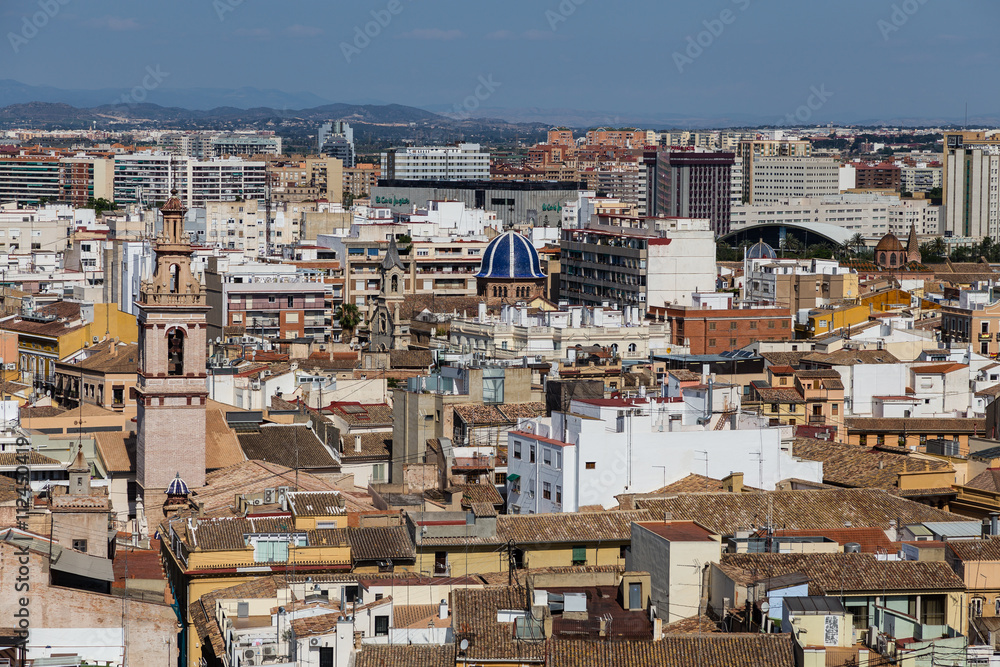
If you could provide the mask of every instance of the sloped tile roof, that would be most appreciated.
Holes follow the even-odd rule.
[[[306,517],[327,516],[339,515],[344,513],[344,498],[338,491],[300,491],[287,494],[290,509],[294,515]]]
[[[341,457],[344,462],[359,460],[385,460],[391,458],[392,440],[392,431],[388,432],[365,432],[349,434],[342,434],[341,443]],[[360,438],[360,452],[355,449]]]
[[[984,471],[966,482],[965,486],[981,490],[993,492],[1000,492],[1000,469],[995,468],[991,468]]]
[[[661,498],[636,497],[631,501],[635,508],[648,510],[653,517],[661,518],[668,514],[672,520],[692,520],[719,534],[732,536],[736,531],[763,526],[770,514],[772,524],[790,529],[811,529],[842,528],[848,520],[853,526],[889,529],[891,520],[909,523],[964,520],[963,517],[902,498],[879,489],[821,489],[822,490],[774,491],[738,494],[726,493],[691,493]]]
[[[946,563],[938,561],[893,561],[879,560],[872,554],[822,554],[723,554],[718,567],[739,584],[746,584],[761,580],[762,576],[776,577],[799,572],[810,579],[810,594],[827,595],[839,594],[841,590],[846,592],[948,590],[964,590],[964,583]]]
[[[456,664],[455,657],[455,645],[446,644],[437,646],[405,645],[366,645],[358,652],[354,663],[355,667],[452,667]]]
[[[239,443],[248,460],[261,460],[293,468],[324,468],[337,466],[337,462],[319,440],[314,432],[304,425],[267,425],[261,427],[259,431],[237,434]]]
[[[226,656],[225,644],[215,616],[216,601],[228,599],[253,599],[274,597],[278,589],[285,586],[285,578],[281,576],[258,577],[249,582],[209,592],[197,600],[189,604],[188,613],[193,622],[199,639],[205,644],[211,644],[216,656]]]
[[[324,411],[343,419],[350,426],[365,426],[369,427],[382,426],[392,426],[393,422],[392,408],[386,404],[364,404],[353,402],[340,402],[329,405]]]
[[[905,472],[954,470],[948,462],[910,456],[906,450],[897,453],[874,449],[864,446],[839,443],[806,438],[796,438],[793,443],[793,455],[804,459],[823,462],[823,482],[834,485],[860,488],[869,487],[888,489],[898,488],[899,474]]]
[[[806,529],[794,530],[777,529],[772,532],[776,536],[803,536],[812,537],[817,536],[829,538],[841,545],[852,543],[858,544],[862,553],[876,553],[881,549],[889,553],[895,552],[898,548],[889,539],[884,531],[878,528],[851,528],[832,529],[832,528],[813,530]]]
[[[213,409],[211,403],[206,409],[206,470],[213,470],[228,467],[246,460],[235,433],[227,423],[223,411],[219,409]]]
[[[982,540],[950,540],[946,542],[947,548],[951,550],[958,559],[964,561],[1000,561],[1000,538],[994,536],[988,539]]]
[[[724,492],[723,482],[719,480],[694,473],[690,473],[685,477],[662,488],[654,492],[657,495],[677,493],[718,492]],[[743,486],[743,492],[757,491],[759,490],[753,487]]]
[[[756,667],[795,667],[795,655],[791,634],[766,635],[749,633],[745,634],[716,634],[703,636],[669,635],[658,641],[603,641],[557,640],[551,642],[547,667],[579,667],[585,665],[598,665],[640,667],[742,667],[750,664]]]
[[[524,609],[526,602],[526,592],[517,588],[504,587],[492,589],[457,589],[452,593],[453,621],[456,643],[469,638],[470,644],[465,656],[470,660],[524,660],[541,661],[545,655],[545,643],[535,641],[519,641],[514,638],[513,623],[497,623],[497,612],[501,610]]]
[[[495,485],[491,484],[466,484],[462,485],[454,485],[454,488],[463,491],[463,505],[475,503],[487,503],[491,505],[503,505],[503,499]]]
[[[95,438],[97,452],[106,470],[110,473],[127,473],[135,470],[135,433],[115,432],[95,432]]]
[[[716,622],[702,614],[703,615],[689,617],[663,626],[662,631],[664,635],[700,634],[721,632]]]
[[[396,559],[411,559],[415,558],[414,546],[405,527],[401,526],[375,527],[350,528],[348,535],[351,547],[352,558],[355,562],[362,561],[374,561]]]

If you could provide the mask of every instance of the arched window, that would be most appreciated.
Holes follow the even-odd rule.
[[[891,266],[895,267],[897,263],[897,253],[894,252],[889,254],[890,260],[890,266]]]
[[[391,293],[399,293],[399,280],[397,275],[391,275]]]
[[[168,352],[167,367],[167,374],[173,376],[180,376],[184,375],[184,332],[179,329],[172,329],[167,335]]]
[[[506,286],[504,286],[503,289],[503,297],[507,297],[508,295],[508,290]]]
[[[179,293],[179,265],[174,264],[170,266],[170,286],[169,284],[170,293]]]
[[[631,343],[628,347],[628,352],[632,352],[633,353],[637,351],[637,347],[635,343]]]
[[[880,255],[880,258],[879,263],[884,266],[886,263],[886,255],[883,251]]]

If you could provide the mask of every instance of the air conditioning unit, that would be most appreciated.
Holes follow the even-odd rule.
[[[256,664],[254,660],[256,653],[254,649],[246,649],[243,653],[244,659],[244,663],[250,665]]]
[[[276,650],[274,646],[265,646],[263,649],[263,655],[266,656],[272,656],[276,654]]]
[[[263,500],[262,498],[254,498],[252,502],[253,505],[258,506],[262,505],[264,501]]]
[[[320,646],[320,642],[321,642],[320,638],[316,637],[312,637],[314,638],[310,638],[309,642],[310,646],[315,647],[316,647]]]
[[[250,389],[255,391],[261,389],[261,385],[258,379],[253,381],[251,381],[250,385]]]
[[[264,504],[272,504],[276,502],[275,493],[275,489],[264,489]]]
[[[4,370],[15,370],[18,368],[17,367],[16,363],[5,363],[3,366]]]

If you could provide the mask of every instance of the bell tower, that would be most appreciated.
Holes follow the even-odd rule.
[[[145,495],[152,490],[162,493],[180,472],[191,488],[203,487],[205,482],[205,406],[207,398],[206,345],[208,307],[203,287],[191,272],[191,246],[183,231],[185,210],[175,191],[162,208],[163,230],[155,242],[156,267],[150,279],[142,282],[138,301],[139,365],[136,390],[137,408],[136,471],[138,482]],[[147,507],[151,497],[146,496]]]

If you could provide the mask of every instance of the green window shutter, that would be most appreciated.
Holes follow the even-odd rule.
[[[587,552],[586,547],[581,546],[573,547],[572,554],[572,559],[574,563],[582,562],[585,563],[587,559]]]

